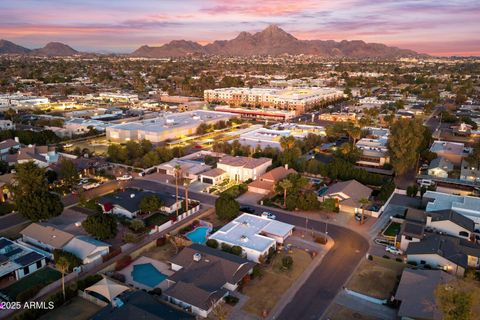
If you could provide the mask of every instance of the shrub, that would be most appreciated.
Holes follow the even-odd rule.
[[[221,246],[221,250],[225,252],[229,252],[230,254],[231,250],[231,246],[225,243],[222,243]]]
[[[124,241],[128,243],[135,243],[139,241],[139,238],[135,234],[128,232],[123,235],[123,241]]]
[[[368,256],[368,260],[372,261],[373,260],[373,256],[369,254]]]
[[[241,256],[243,252],[243,249],[239,246],[233,246],[232,248],[231,246],[230,253],[231,253],[238,256]]]
[[[161,296],[162,294],[162,289],[160,288],[154,288],[153,290],[149,291],[149,293],[154,295]]]
[[[232,306],[237,304],[239,300],[240,299],[234,296],[228,295],[224,298],[224,299],[227,304],[232,305]]]
[[[293,264],[293,258],[290,256],[286,256],[282,258],[282,267],[289,270],[292,268]]]
[[[398,262],[402,262],[404,261],[400,258],[399,258],[394,259]]]
[[[130,222],[129,227],[129,228],[135,232],[139,232],[144,230],[145,226],[145,224],[142,220],[138,219],[134,219]]]
[[[213,239],[208,239],[206,242],[206,246],[216,249],[218,248],[218,244],[219,245],[217,240]]]
[[[104,214],[95,214],[97,215],[92,215],[82,222],[82,225],[86,232],[95,237],[101,239],[109,239],[115,237],[117,233],[117,223],[114,217]]]
[[[219,219],[223,221],[229,221],[233,219],[238,215],[240,208],[240,206],[238,202],[232,197],[228,195],[223,195],[223,194],[216,200],[215,205],[216,213]]]
[[[254,278],[257,278],[262,276],[263,274],[262,270],[259,265],[255,265],[253,268],[251,276]]]

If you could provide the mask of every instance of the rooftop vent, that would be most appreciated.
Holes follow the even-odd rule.
[[[242,235],[240,238],[240,241],[245,243],[249,241],[248,237],[246,235]]]
[[[199,262],[201,260],[202,256],[200,253],[194,253],[193,256],[193,260],[197,262]]]
[[[130,197],[130,198],[134,198],[135,196],[135,194],[131,194]]]

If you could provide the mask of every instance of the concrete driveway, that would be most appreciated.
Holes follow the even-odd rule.
[[[265,195],[247,191],[247,192],[239,196],[236,200],[241,203],[251,204],[254,205],[258,203],[259,201],[265,197]]]

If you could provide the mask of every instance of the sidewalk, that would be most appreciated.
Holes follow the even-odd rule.
[[[331,237],[327,236],[328,240],[327,244],[321,249],[323,249],[319,255],[315,257],[311,264],[308,267],[288,290],[286,293],[284,293],[273,309],[271,311],[267,319],[276,319],[281,313],[284,307],[289,303],[290,303],[297,292],[304,284],[310,276],[314,270],[318,267],[322,261],[324,257],[334,245],[334,241]],[[319,244],[295,237],[297,239],[291,239],[293,240],[303,242],[318,249]],[[297,228],[303,232],[308,233],[308,230],[301,228]]]
[[[388,307],[389,306],[374,303],[363,299],[353,295],[349,294],[343,289],[337,296],[333,302],[353,310],[357,311],[358,313],[374,317],[379,319],[386,320],[393,320],[397,318],[396,310]],[[328,314],[328,310],[327,312],[324,314]]]

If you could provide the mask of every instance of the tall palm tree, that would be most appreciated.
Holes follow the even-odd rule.
[[[361,135],[361,129],[358,127],[352,127],[348,132],[349,136],[353,139],[353,145],[355,145],[357,140],[360,139]]]
[[[189,178],[188,177],[188,172],[185,172],[185,175],[183,179],[184,180],[185,194],[185,211],[188,211],[189,201],[188,194],[188,190],[190,182]]]
[[[62,289],[64,301],[66,300],[65,285],[65,278],[64,280],[65,274],[69,268],[69,264],[66,258],[62,256],[61,256],[55,264],[57,269],[61,272],[62,276]]]
[[[180,175],[181,171],[181,167],[178,163],[175,167],[174,171],[176,190],[176,216],[178,217],[179,210],[178,205],[179,191],[178,186],[178,182]]]
[[[361,213],[361,217],[360,224],[363,224],[364,222],[364,216],[365,204],[366,206],[369,202],[370,201],[366,198],[361,198],[359,201],[359,202],[361,205],[362,209]]]
[[[287,179],[283,179],[278,183],[280,187],[283,190],[284,194],[284,207],[286,207],[287,190],[288,190],[293,187],[293,185],[291,181]]]

